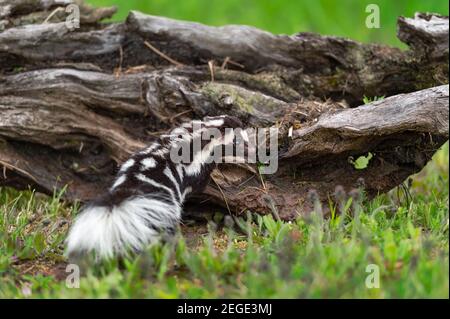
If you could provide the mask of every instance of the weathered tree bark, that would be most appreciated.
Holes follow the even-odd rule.
[[[54,11],[57,7],[74,2],[70,0],[2,0],[0,7],[0,102],[0,184],[23,188],[31,186],[47,194],[68,185],[64,198],[84,201],[96,196],[113,178],[117,165],[129,155],[178,123],[207,115],[232,114],[240,117],[247,127],[280,127],[279,168],[276,174],[261,177],[253,164],[223,164],[213,173],[213,180],[204,193],[192,200],[199,203],[206,201],[228,207],[238,213],[247,210],[262,213],[277,210],[281,218],[288,219],[311,210],[310,190],[315,190],[319,199],[326,203],[339,184],[348,192],[363,183],[369,197],[396,187],[410,175],[421,170],[434,153],[448,138],[448,17],[419,14],[413,19],[399,17],[399,38],[411,46],[405,51],[381,45],[363,44],[347,39],[303,33],[292,36],[275,35],[247,26],[210,27],[195,23],[178,21],[131,12],[124,23],[101,24],[100,20],[113,14],[114,8],[93,9],[81,4],[81,28],[71,32],[66,26],[64,10]],[[369,153],[374,155],[366,169],[358,170],[348,160]],[[384,100],[357,107],[364,96],[388,96]],[[294,127],[292,137],[288,136],[289,127]]]

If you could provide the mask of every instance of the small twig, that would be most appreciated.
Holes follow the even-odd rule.
[[[29,272],[34,268],[35,268],[35,266],[37,265],[33,264],[32,265],[23,271],[22,272],[23,274],[27,274]]]
[[[9,163],[5,162],[1,160],[0,159],[0,164],[12,170],[16,170],[16,171],[25,175],[31,179],[36,183],[38,183],[35,177],[33,176],[29,173],[24,170],[21,169]]]
[[[224,69],[225,69],[226,66],[230,58],[227,56],[224,60],[221,66],[222,71]]]
[[[239,188],[246,184],[248,182],[255,177],[255,175],[251,175],[250,177],[236,187]]]
[[[49,23],[48,22],[54,15],[60,11],[62,11],[65,9],[62,7],[57,7],[56,9],[52,11],[48,17],[44,20],[43,24]]]
[[[136,72],[139,72],[146,69],[149,66],[147,65],[138,65],[140,66],[131,67],[127,69],[127,70],[123,73],[128,74]]]
[[[244,69],[245,67],[245,66],[241,64],[230,59],[231,58],[227,56],[224,60],[221,66],[221,69],[225,69],[225,67],[226,67],[228,63],[241,68]]]
[[[119,65],[116,69],[115,76],[116,78],[120,77],[120,76],[122,72],[123,56],[123,49],[121,45],[119,48]]]
[[[244,65],[234,61],[230,59],[229,59],[228,63],[229,63],[240,68],[244,69],[245,67]]]
[[[211,77],[211,82],[214,82],[214,60],[210,60],[209,62],[208,60],[208,65]]]
[[[238,192],[236,195],[238,195],[245,191],[247,189],[255,189],[263,193],[267,194],[267,191],[266,190],[259,187],[251,186],[249,186],[244,189]]]
[[[180,67],[185,65],[171,58],[156,48],[147,41],[144,41],[144,44],[150,49],[157,54],[171,63]]]
[[[258,166],[258,174],[262,185],[265,193],[267,193],[267,190],[264,180],[260,171],[260,169]]]
[[[304,112],[302,112],[298,110],[294,110],[293,113],[299,114],[304,116],[307,117],[308,117],[308,114]]]
[[[177,114],[176,114],[170,118],[171,123],[173,123],[173,120],[176,119],[176,118],[189,113],[194,111],[191,109],[188,110],[184,111]]]
[[[79,153],[81,153],[84,147],[84,143],[82,141],[80,144]]]
[[[226,205],[228,211],[231,216],[232,214],[232,213],[228,204],[228,202],[224,193],[221,188],[217,182],[212,175],[211,178],[214,182],[218,188],[220,192],[221,193]]]

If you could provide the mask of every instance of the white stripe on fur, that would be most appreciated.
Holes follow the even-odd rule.
[[[145,170],[147,169],[156,167],[157,162],[156,161],[154,158],[150,157],[149,157],[147,158],[146,158],[141,161],[142,169]]]
[[[215,119],[211,120],[208,120],[204,122],[204,125],[208,127],[219,127],[223,125],[224,124],[224,120],[222,119]]]
[[[186,195],[187,195],[192,192],[192,187],[188,186],[184,191],[182,195],[182,201],[181,199],[182,203],[185,199]]]
[[[120,185],[126,181],[126,176],[124,175],[120,175],[115,181],[114,183],[110,189],[111,190],[113,190]]]
[[[149,184],[155,187],[166,190],[170,195],[174,204],[175,205],[179,206],[179,201],[176,199],[175,194],[173,191],[173,190],[166,186],[153,180],[142,174],[136,174],[135,178],[136,177],[139,180]]]
[[[139,152],[139,154],[145,154],[143,155],[149,154],[160,147],[162,146],[158,143],[154,143],[150,145],[150,146]]]
[[[180,186],[176,179],[175,178],[171,170],[168,166],[166,166],[163,172],[171,181],[174,185],[176,189],[178,196],[181,202],[182,194],[181,196]]]
[[[176,170],[179,177],[182,182],[184,178],[184,175],[183,166],[179,164],[176,166]]]
[[[193,160],[190,164],[185,166],[186,175],[191,176],[195,176],[199,174],[203,165],[207,162],[212,155],[211,153],[216,146],[229,144],[233,142],[234,136],[234,131],[230,130],[225,136],[218,139],[212,139],[211,142],[206,145],[202,150],[198,152],[194,155]]]
[[[121,172],[122,173],[127,171],[130,167],[134,165],[135,162],[134,159],[130,159],[128,160],[122,164],[122,165],[119,172]]]

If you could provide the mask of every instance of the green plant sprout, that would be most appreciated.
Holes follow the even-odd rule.
[[[368,104],[376,101],[380,101],[384,99],[386,97],[384,96],[375,96],[371,98],[372,97],[368,97],[365,95],[364,94],[363,101],[364,104]]]
[[[361,170],[367,168],[368,165],[370,160],[372,159],[373,155],[370,151],[367,156],[359,156],[355,161],[351,155],[349,158],[349,163],[351,163],[354,167],[356,169]]]

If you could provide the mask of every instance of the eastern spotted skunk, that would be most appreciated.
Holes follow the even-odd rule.
[[[66,253],[70,258],[82,256],[86,254],[94,254],[98,260],[123,255],[130,251],[140,251],[148,245],[159,240],[165,235],[173,235],[181,218],[182,204],[189,193],[202,190],[208,183],[212,170],[216,167],[216,163],[210,161],[215,148],[234,143],[235,133],[227,128],[237,128],[243,126],[237,118],[229,116],[207,117],[202,121],[190,122],[174,129],[143,150],[136,153],[123,163],[113,184],[105,194],[87,205],[76,219],[68,235]],[[175,163],[171,157],[171,149],[184,143],[192,149],[194,141],[199,142],[201,146],[198,152],[191,154],[189,163]],[[219,129],[220,135],[205,141],[201,136],[208,136],[208,129]],[[201,130],[193,130],[197,125]]]

